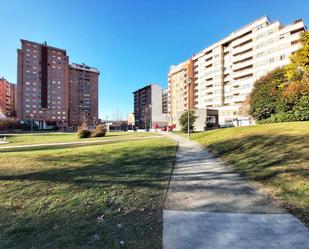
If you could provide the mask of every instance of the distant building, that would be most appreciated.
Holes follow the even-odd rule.
[[[168,114],[168,89],[163,89],[162,92],[162,113],[167,114]]]
[[[159,85],[155,84],[151,84],[138,90],[133,93],[134,97],[134,107],[135,127],[142,129],[147,129],[155,127],[161,127],[166,126],[168,122],[168,118],[167,114],[163,114],[162,109],[163,111],[162,104],[162,89]]]
[[[4,118],[15,117],[16,115],[16,85],[7,81],[7,80],[2,77],[1,79],[0,77],[0,118]]]
[[[69,65],[69,125],[77,128],[84,120],[90,127],[96,124],[98,120],[98,79],[100,72],[96,68],[90,67],[84,64],[74,64]]]
[[[128,116],[127,121],[129,126],[134,126],[135,124],[135,120],[134,113],[129,113]]]
[[[69,88],[68,71],[68,62],[69,58],[65,50],[49,46],[45,43],[41,44],[25,40],[21,40],[21,49],[17,49],[18,57],[17,94],[17,119],[24,121],[34,120],[40,129],[57,126],[64,129],[68,127]]]

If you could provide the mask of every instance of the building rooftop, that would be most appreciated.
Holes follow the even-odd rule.
[[[82,63],[82,64],[73,63],[68,66],[71,68],[73,68],[81,70],[86,71],[92,72],[100,74],[100,71],[96,68],[85,65],[87,64]]]
[[[133,94],[140,91],[150,87],[153,86],[157,86],[161,88],[161,89],[163,88],[159,85],[155,83],[152,83],[147,85],[143,87],[142,87],[137,90],[133,92]]]
[[[48,45],[46,41],[43,43],[42,44],[35,42],[23,39],[20,39],[21,43],[28,43],[35,44],[35,45],[48,47],[52,49],[57,50],[64,53],[65,54],[66,54],[66,50],[54,47]]]

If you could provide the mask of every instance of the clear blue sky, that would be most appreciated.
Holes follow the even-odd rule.
[[[184,61],[193,53],[199,51],[238,28],[264,15],[269,16],[271,20],[280,20],[285,24],[302,17],[309,26],[309,0],[303,0],[219,0],[215,1],[195,0],[91,0],[84,1],[80,0],[0,0],[0,75],[12,82],[16,82],[17,60],[16,50],[20,45],[20,38],[41,42],[47,41],[50,45],[66,49],[70,58],[70,62],[85,63],[98,68],[101,72],[99,85],[100,111],[100,117],[104,118],[108,115],[112,119],[118,111],[124,118],[128,112],[133,110],[133,101],[132,92],[142,86],[154,82],[166,88],[167,84],[167,73],[170,65]]]

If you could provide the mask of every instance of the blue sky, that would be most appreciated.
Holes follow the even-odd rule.
[[[99,106],[100,118],[114,118],[117,113],[125,118],[128,112],[133,111],[133,91],[149,83],[157,83],[164,87],[167,87],[167,75],[170,65],[184,61],[194,53],[199,51],[238,28],[264,15],[269,16],[271,20],[280,20],[286,24],[298,18],[303,18],[308,26],[309,20],[309,0],[303,0],[228,0],[224,1],[188,0],[92,0],[49,0],[0,0],[0,75],[12,82],[16,82],[17,60],[16,50],[20,45],[21,38],[39,42],[47,41],[50,45],[65,49],[70,57],[70,62],[85,63],[98,68],[101,72],[99,86]]]

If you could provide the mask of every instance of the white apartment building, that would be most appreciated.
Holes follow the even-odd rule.
[[[252,90],[253,85],[255,81],[268,72],[278,67],[284,66],[289,62],[289,58],[291,54],[300,48],[299,38],[302,31],[306,30],[306,26],[302,20],[298,20],[289,25],[283,25],[278,21],[272,22],[266,17],[262,17],[238,30],[232,33],[225,38],[215,43],[192,57],[194,68],[193,76],[194,88],[194,107],[197,109],[214,108],[219,110],[219,124],[229,123],[238,119],[246,119],[238,115],[238,109],[245,100]]]

